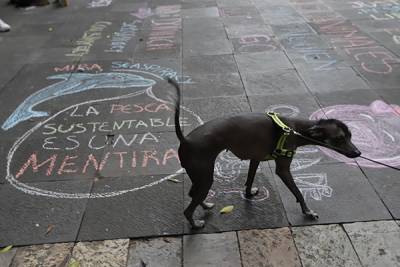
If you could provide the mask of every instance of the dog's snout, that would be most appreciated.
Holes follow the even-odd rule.
[[[354,150],[347,154],[348,157],[351,158],[356,158],[360,156],[361,154],[361,152],[357,149]]]

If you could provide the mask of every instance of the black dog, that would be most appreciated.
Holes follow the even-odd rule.
[[[197,206],[201,205],[204,209],[211,209],[215,204],[204,202],[212,185],[215,160],[219,153],[225,149],[230,151],[241,160],[251,160],[246,185],[246,197],[252,197],[258,193],[258,188],[252,188],[254,177],[260,161],[274,159],[276,163],[276,173],[294,195],[300,204],[303,214],[313,219],[317,219],[318,215],[308,208],[302,195],[295,183],[290,170],[293,155],[296,147],[318,143],[330,148],[335,147],[336,151],[353,159],[361,155],[358,149],[351,143],[351,134],[347,126],[341,121],[332,119],[313,121],[280,117],[283,125],[292,129],[299,134],[287,133],[283,141],[281,137],[285,132],[283,128],[266,114],[260,113],[250,113],[215,119],[205,123],[194,130],[185,137],[182,132],[179,122],[180,104],[180,88],[175,81],[167,79],[177,90],[177,96],[175,110],[175,130],[180,143],[178,152],[182,167],[185,169],[193,184],[188,195],[193,199],[183,213],[193,228],[200,228],[204,226],[204,220],[193,220],[193,214]],[[312,143],[309,139],[317,141]]]

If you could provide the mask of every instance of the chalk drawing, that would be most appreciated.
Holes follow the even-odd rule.
[[[396,1],[374,1],[370,2],[370,1],[366,2],[362,1],[354,1],[351,6],[357,10],[359,14],[366,14],[375,20],[381,21],[385,20],[400,19],[400,4]]]
[[[400,28],[396,28],[392,29],[384,29],[384,32],[389,33],[387,34],[391,35],[392,39],[394,43],[400,45]]]
[[[154,14],[151,9],[152,8],[144,7],[139,7],[136,12],[131,13],[131,15],[139,19],[144,19],[150,17]]]
[[[149,51],[162,50],[171,49],[176,47],[176,37],[178,32],[181,28],[181,22],[182,20],[180,15],[181,5],[164,5],[158,6],[155,10],[155,17],[151,19],[151,29],[146,41],[146,50]]]
[[[195,83],[190,76],[185,75],[181,75],[175,70],[171,68],[167,68],[156,64],[151,64],[133,63],[121,61],[113,61],[111,67],[113,71],[125,71],[140,72],[151,73],[163,78],[168,78],[175,79],[178,83],[183,84],[191,84]]]
[[[45,190],[22,182],[12,173],[11,166],[13,162],[13,157],[23,143],[25,143],[30,136],[62,115],[74,112],[82,107],[89,105],[92,106],[97,103],[132,98],[141,95],[146,95],[157,102],[171,105],[173,104],[155,96],[152,91],[153,82],[144,85],[149,85],[147,89],[139,90],[127,94],[114,97],[85,101],[68,107],[61,110],[51,116],[45,120],[38,123],[19,138],[13,145],[8,153],[6,170],[7,172],[6,180],[17,189],[27,194],[57,198],[79,199],[84,198],[102,198],[111,197],[148,188],[159,184],[183,172],[183,169],[179,169],[173,174],[140,186],[123,190],[98,193],[76,193]],[[68,167],[73,165],[73,160],[78,157],[69,155],[63,158],[63,162],[57,172],[57,174],[76,172],[76,170]],[[83,169],[85,172],[89,165],[87,164],[91,164],[96,168],[102,168],[107,159],[102,159],[100,163],[94,158],[89,157]],[[181,107],[186,113],[193,117],[195,122],[199,124],[203,123],[200,117],[190,110],[183,106]],[[159,159],[159,164],[164,164],[167,159],[175,156],[173,152],[165,153],[163,160]],[[123,157],[126,152],[112,152],[120,157],[119,165],[123,164]],[[154,160],[150,151],[144,151],[146,161]],[[151,76],[155,79],[165,81],[162,77],[150,72],[145,73]],[[55,157],[51,156],[46,162],[55,160]],[[143,70],[136,73],[145,75]],[[91,110],[88,114],[96,113]],[[53,171],[51,165],[48,170]],[[22,171],[19,175],[23,174],[25,167]],[[137,163],[132,161],[132,165]],[[108,158],[107,152],[105,158]],[[154,79],[148,79],[151,81]]]
[[[276,105],[272,105],[265,109],[265,112],[276,112],[280,114],[281,116],[290,117],[296,117],[300,112],[299,108],[295,106],[286,104],[278,104]]]
[[[88,4],[88,8],[89,8],[106,7],[110,5],[112,2],[112,0],[93,0]]]
[[[325,116],[342,120],[348,125],[352,133],[352,137],[353,143],[357,146],[364,156],[394,166],[400,166],[400,106],[396,105],[390,105],[381,100],[377,100],[372,102],[369,106],[359,105],[340,105],[330,106],[315,112],[310,116],[310,119],[319,119]],[[326,155],[343,162],[354,165],[357,164],[352,160],[331,150],[321,147],[321,149]],[[356,160],[359,165],[364,167],[379,168],[386,168],[383,166],[360,158]]]
[[[122,53],[127,44],[132,38],[136,36],[136,32],[138,31],[138,27],[137,24],[141,22],[136,20],[130,23],[123,22],[122,24],[119,32],[114,32],[112,37],[110,49],[105,50],[105,52],[117,52]]]
[[[113,23],[106,21],[101,21],[95,23],[90,27],[88,31],[86,31],[80,39],[76,41],[76,45],[77,46],[72,49],[71,53],[66,54],[65,56],[70,57],[80,57],[85,55],[89,53],[91,48],[97,40],[101,39],[102,35],[102,33],[105,29],[107,27]]]
[[[32,108],[39,104],[52,99],[62,96],[90,90],[106,88],[121,88],[142,87],[146,87],[154,85],[155,81],[151,79],[146,79],[141,76],[125,73],[100,73],[96,74],[84,73],[73,73],[71,74],[61,74],[48,77],[48,79],[62,79],[63,81],[50,85],[36,92],[24,100],[2,125],[2,130],[7,130],[13,127],[19,123],[35,117],[44,117],[50,115],[46,112],[32,110]]]
[[[219,154],[214,167],[215,179],[221,183],[230,183],[238,178],[242,170],[247,168],[249,164],[248,161],[243,161],[236,157],[232,152],[228,151],[224,151]]]
[[[327,173],[317,173],[311,174],[305,173],[303,174],[295,174],[294,177],[296,184],[301,192],[305,199],[309,197],[315,200],[322,200],[323,197],[331,197],[333,190],[329,185],[328,187],[327,178]]]
[[[267,35],[245,35],[236,40],[233,40],[233,44],[235,48],[237,51],[242,52],[250,52],[269,51],[273,51],[278,49],[278,45],[272,38]]]

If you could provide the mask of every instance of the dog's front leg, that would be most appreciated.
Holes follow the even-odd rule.
[[[303,196],[295,183],[292,175],[290,171],[290,166],[292,159],[290,158],[279,158],[275,160],[276,164],[276,173],[281,179],[296,198],[297,202],[299,202],[300,203],[303,214],[304,214],[312,219],[318,219],[318,214],[308,208],[306,204]]]
[[[246,198],[250,198],[256,195],[257,195],[258,191],[259,191],[257,187],[252,187],[255,175],[257,171],[260,161],[254,160],[250,160],[250,164],[248,174],[248,176],[245,184],[246,188],[245,194]]]

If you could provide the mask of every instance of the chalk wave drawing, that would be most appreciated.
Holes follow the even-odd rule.
[[[207,198],[209,200],[218,196],[219,195],[233,194],[234,195],[236,194],[241,196],[241,198],[252,201],[253,202],[258,202],[263,201],[269,198],[270,194],[268,189],[264,186],[263,186],[259,188],[259,191],[257,195],[252,197],[253,198],[246,198],[243,188],[231,188],[223,189],[218,191],[212,190],[210,190],[208,195]]]
[[[359,105],[340,105],[330,106],[315,112],[310,116],[310,119],[319,119],[324,117],[324,114],[330,118],[340,119],[346,122],[352,133],[352,140],[362,153],[366,157],[394,166],[400,166],[400,106],[396,105],[390,105],[381,100],[377,100],[372,102],[369,106]],[[327,155],[340,161],[355,165],[356,163],[342,155],[326,148],[319,148]],[[383,166],[360,158],[356,160],[358,164],[365,167],[378,168],[386,168]]]
[[[332,195],[333,189],[328,185],[327,180],[327,173],[314,173],[312,174],[298,174],[294,175],[294,179],[299,189],[302,193],[305,199],[306,198],[310,197],[315,200],[322,200],[322,197],[331,197]]]
[[[67,192],[53,191],[40,188],[21,182],[12,174],[11,167],[15,153],[19,148],[27,139],[44,125],[55,119],[59,116],[82,106],[91,104],[130,98],[144,94],[157,101],[167,104],[173,104],[173,103],[166,101],[155,96],[152,90],[152,86],[150,86],[146,89],[140,90],[123,95],[100,99],[85,101],[65,108],[52,115],[45,120],[40,122],[30,129],[15,141],[8,153],[7,157],[6,174],[6,180],[15,188],[27,194],[54,198],[75,199],[98,198],[105,198],[112,197],[145,189],[162,183],[163,182],[184,172],[182,168],[170,175],[163,177],[158,180],[140,186],[117,191],[113,191],[98,193],[91,193]],[[203,124],[202,120],[199,116],[189,109],[181,105],[181,109],[192,116],[197,124]],[[150,72],[138,71],[138,73],[149,75],[160,80],[165,81],[163,77]]]
[[[35,117],[45,117],[49,115],[47,112],[41,111],[34,111],[32,108],[46,101],[62,96],[90,90],[106,88],[120,88],[143,87],[148,87],[154,85],[155,81],[151,79],[146,79],[141,76],[127,73],[99,73],[95,74],[85,73],[64,74],[54,75],[47,78],[48,79],[60,79],[64,80],[51,85],[50,85],[36,92],[25,99],[7,119],[2,126],[2,130],[7,130],[13,127],[19,123]]]

